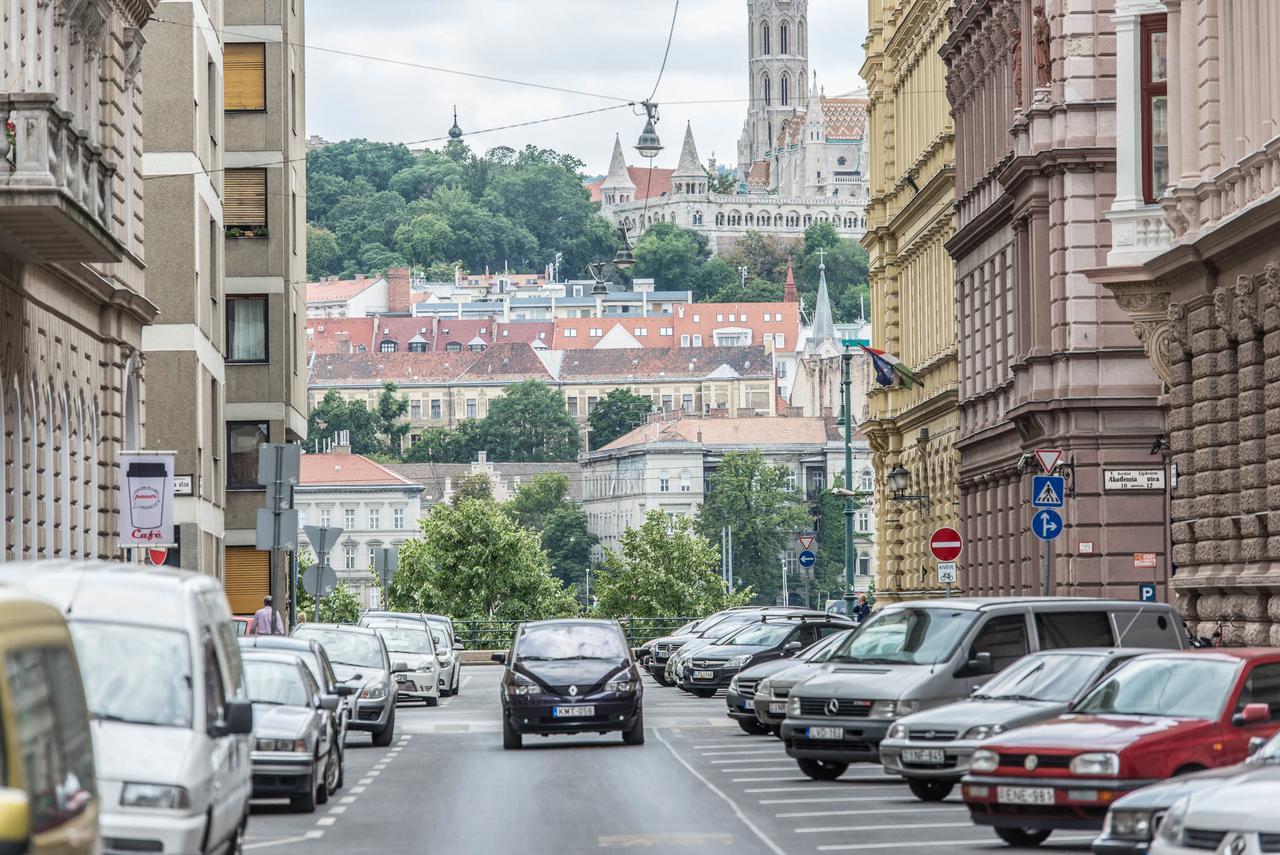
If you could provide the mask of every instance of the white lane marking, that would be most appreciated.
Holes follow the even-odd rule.
[[[692,746],[693,750],[699,750],[732,747],[736,747],[740,748],[747,745],[751,745],[754,741],[749,737],[745,737],[730,741],[718,742]]]
[[[756,777],[734,778],[730,780],[735,783],[754,782],[791,782],[802,783],[811,780],[807,778],[798,778],[792,775],[786,776],[776,776]],[[733,770],[735,773],[747,770]]]
[[[364,778],[360,779],[359,784],[363,786],[366,786],[373,783],[373,778],[369,777]],[[355,790],[353,787],[353,793]]]
[[[336,817],[329,816],[321,818],[316,821],[316,825],[321,826],[332,826],[336,821]]]
[[[776,799],[761,799],[759,804],[797,804],[820,803],[863,802],[884,802],[884,796],[842,796],[838,797],[802,798]]]
[[[965,841],[943,840],[858,844],[833,844],[818,846],[817,851],[844,851],[911,848],[954,847],[961,845],[996,845],[989,838],[979,840]],[[1055,843],[1069,843],[1088,842],[1095,839],[1096,835],[1083,837],[1055,837]]]
[[[367,776],[371,777],[375,777],[381,774],[381,770],[375,769],[368,771]]]
[[[756,748],[747,750],[717,751],[705,751],[700,755],[706,757],[721,756],[742,756],[785,753],[782,749],[776,748]]]
[[[871,815],[892,814],[951,813],[961,812],[968,809],[961,806],[951,807],[916,806],[909,808],[882,808],[822,811],[807,811],[774,813],[775,818],[784,819]]]
[[[778,792],[793,793],[806,793],[820,791],[834,791],[849,792],[851,788],[847,785],[834,785],[830,786],[777,787],[761,788],[745,788],[744,793],[774,793]],[[869,789],[876,789],[883,788],[888,785],[875,785],[871,787],[858,787],[859,792]]]
[[[297,836],[244,844],[243,848],[246,850],[266,848],[287,844],[291,844],[315,839],[309,831],[306,836]]]
[[[468,676],[464,677],[461,684],[460,688],[465,688],[470,682],[472,678],[469,674]]]
[[[780,760],[791,760],[784,754],[774,754],[773,757],[767,756],[756,756],[747,758],[714,760],[708,761],[711,765],[721,765],[744,764],[766,762],[774,757]]]
[[[341,798],[340,800],[341,804],[346,804],[348,805],[357,802],[357,797],[353,795],[349,795]]]
[[[667,749],[672,756],[692,775],[711,791],[729,805],[740,821],[775,855],[786,855],[785,851],[775,843],[752,821],[741,807],[731,798],[699,772],[678,753],[667,739],[660,732],[654,729],[653,734]]]
[[[772,766],[741,768],[726,768],[718,770],[726,774],[732,774],[758,772],[774,772],[794,770],[794,765],[787,765],[785,766]]]
[[[972,822],[962,822],[960,823],[939,823],[876,825],[800,828],[794,829],[795,833],[822,833],[856,831],[869,831],[890,830],[899,831],[923,829],[962,828],[976,829]]]
[[[364,786],[355,786],[350,789],[350,793],[357,794],[364,793],[367,787]]]
[[[329,808],[328,814],[339,815],[344,814],[347,810],[347,806],[336,806]]]
[[[307,839],[318,839],[324,836],[324,831],[320,830],[309,830],[304,833],[304,837]]]

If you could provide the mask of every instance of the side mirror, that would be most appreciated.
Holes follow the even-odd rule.
[[[1255,756],[1260,749],[1266,744],[1266,738],[1255,736],[1250,739],[1248,745],[1248,756],[1251,757]]]
[[[356,694],[356,687],[342,683],[335,686],[335,693],[337,697],[348,697]]]
[[[788,656],[793,654],[801,649],[803,645],[798,641],[791,641],[784,645],[782,653]]]
[[[507,660],[506,659],[506,653],[502,652],[495,652],[491,654],[491,660],[497,663],[505,665]]]
[[[407,662],[399,661],[392,664],[391,673],[405,673],[410,671],[411,669]]]
[[[29,797],[24,790],[13,788],[0,788],[0,852],[4,855],[17,855],[28,852],[31,834],[31,814]]]
[[[1268,722],[1271,718],[1271,712],[1269,703],[1248,703],[1242,710],[1233,717],[1233,724],[1240,725]]]
[[[976,652],[965,664],[957,676],[964,676],[969,677],[990,675],[993,671],[992,657],[990,652]]]
[[[318,697],[319,707],[330,712],[336,712],[339,706],[339,699],[338,695],[323,694]]]
[[[453,650],[459,652],[463,651],[465,648],[462,642],[455,641],[452,647]]]
[[[212,724],[209,730],[211,736],[218,737],[234,735],[248,735],[253,733],[253,710],[251,702],[245,701],[229,701],[224,704],[222,721]]]

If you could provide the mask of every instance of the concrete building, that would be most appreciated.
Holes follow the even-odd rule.
[[[299,516],[299,543],[307,543],[302,527],[307,525],[340,527],[344,530],[329,561],[340,581],[357,596],[363,608],[379,608],[381,592],[373,577],[374,551],[384,547],[398,548],[406,540],[419,535],[422,486],[382,465],[346,451],[336,451],[328,454],[303,454],[300,483],[295,490],[295,503]],[[242,595],[232,598],[233,613],[250,613],[262,603]]]
[[[843,441],[829,418],[765,418],[713,419],[679,416],[657,417],[600,449],[581,454],[583,502],[590,530],[600,538],[595,554],[618,549],[625,529],[641,525],[647,512],[655,509],[670,515],[696,516],[704,501],[708,480],[726,453],[759,450],[770,464],[787,466],[789,485],[812,504],[844,471]],[[864,590],[874,571],[875,514],[868,508],[854,516],[862,559],[856,567],[859,588]],[[865,438],[854,435],[854,485],[859,488],[871,481],[871,450]],[[781,556],[790,571],[802,578],[796,561],[799,549],[795,544]]]
[[[912,386],[876,387],[869,393],[867,421],[860,425],[876,453],[876,503],[880,516],[878,592],[890,600],[942,592],[927,542],[935,528],[957,524],[958,496],[957,334],[953,267],[944,245],[954,229],[955,134],[944,90],[945,70],[938,55],[949,28],[944,4],[922,0],[885,0],[871,4],[865,62],[861,74],[869,87],[869,136],[878,143],[871,150],[872,183],[865,245],[869,254],[874,346],[898,357],[919,379]],[[885,475],[899,465],[909,471],[911,495],[928,495],[928,501],[893,501]]]
[[[146,400],[141,329],[155,318],[157,307],[147,296],[144,274],[143,181],[142,169],[144,88],[139,72],[147,39],[141,32],[157,5],[151,0],[63,2],[4,0],[0,52],[0,279],[0,499],[4,510],[0,533],[0,560],[123,557],[116,539],[118,452],[143,447]]]
[[[1065,530],[1052,547],[1050,594],[1135,597],[1136,583],[1154,577],[1135,553],[1166,556],[1163,496],[1157,491],[1118,489],[1109,472],[1158,468],[1150,448],[1163,428],[1158,379],[1146,361],[1128,319],[1102,286],[1089,281],[1083,271],[1104,264],[1111,230],[1105,215],[1115,193],[1115,32],[1108,7],[1069,13],[1063,0],[1040,3],[967,4],[957,11],[942,54],[948,66],[947,89],[956,121],[956,232],[946,246],[955,261],[960,350],[960,514],[965,545],[960,584],[975,595],[1028,595],[1041,591],[1041,544],[1030,531],[1030,470],[1018,462],[1037,448],[1062,450],[1072,491],[1063,513]]]
[[[363,318],[386,314],[409,314],[414,297],[412,276],[409,267],[390,268],[381,275],[368,277],[360,275],[350,280],[340,280],[335,276],[306,284],[306,318]]]
[[[1198,0],[1138,3],[1130,1],[1117,7],[1117,192],[1111,215],[1118,250],[1122,227],[1135,251],[1109,259],[1108,269],[1093,271],[1128,314],[1165,391],[1168,466],[1172,471],[1173,592],[1178,608],[1200,634],[1210,634],[1218,618],[1234,618],[1241,628],[1227,630],[1227,644],[1280,645],[1280,552],[1271,524],[1280,505],[1275,486],[1280,467],[1280,448],[1274,440],[1280,407],[1274,392],[1280,331],[1280,184],[1280,63],[1271,47],[1280,36],[1280,18],[1269,4],[1221,4]],[[1164,468],[1158,458],[1148,457],[1144,467]]]

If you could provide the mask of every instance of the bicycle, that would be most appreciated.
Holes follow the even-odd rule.
[[[1215,624],[1215,629],[1211,636],[1212,647],[1222,647],[1226,646],[1226,639],[1224,628],[1237,629],[1241,628],[1239,622],[1243,619],[1244,615],[1238,612],[1233,612],[1223,617],[1219,617]]]

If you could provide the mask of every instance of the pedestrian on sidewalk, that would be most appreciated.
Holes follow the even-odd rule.
[[[861,593],[857,595],[856,603],[851,616],[855,619],[856,623],[860,624],[868,618],[872,610],[871,606],[867,601],[867,597],[865,593]]]
[[[284,635],[284,630],[279,612],[274,609],[271,596],[265,596],[263,602],[264,606],[255,612],[250,629],[252,635]]]

